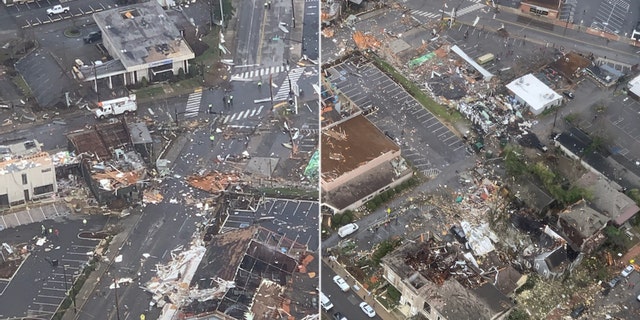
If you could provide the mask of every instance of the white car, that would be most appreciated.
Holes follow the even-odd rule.
[[[376,316],[376,314],[372,307],[367,303],[365,302],[361,302],[359,306],[360,306],[361,310],[369,317],[372,318]]]
[[[336,283],[340,288],[343,292],[347,292],[350,288],[350,287],[344,279],[338,275],[335,275],[333,279],[334,283]]]
[[[621,275],[626,278],[627,277],[634,271],[634,267],[632,265],[628,265],[621,273]]]

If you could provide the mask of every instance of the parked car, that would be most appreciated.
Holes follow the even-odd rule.
[[[624,268],[621,273],[622,277],[627,277],[635,270],[633,266],[631,265],[628,266]]]
[[[548,151],[548,147],[542,143],[540,141],[536,146],[537,148],[543,152],[547,152]]]
[[[101,31],[95,31],[91,32],[83,39],[86,44],[90,44],[102,40],[102,36]]]
[[[339,286],[341,290],[345,292],[349,290],[350,288],[350,287],[344,279],[338,275],[335,275],[333,279],[334,283],[335,283]]]
[[[573,310],[570,315],[571,317],[575,319],[579,317],[585,310],[585,306],[581,304],[580,305],[573,309]]]
[[[334,320],[348,320],[344,315],[339,312],[335,312],[333,316]]]
[[[359,306],[360,306],[361,310],[369,317],[372,318],[376,316],[375,310],[367,303],[365,302],[361,302]]]
[[[570,99],[573,99],[575,96],[572,92],[568,91],[563,91],[563,94]]]
[[[46,10],[47,14],[50,16],[57,14],[68,13],[70,8],[67,6],[68,7],[64,7],[61,5],[55,5],[55,6]]]
[[[616,276],[616,277],[612,279],[609,283],[609,285],[612,289],[613,288],[623,279],[619,276]]]

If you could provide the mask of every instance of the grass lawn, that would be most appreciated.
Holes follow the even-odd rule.
[[[445,106],[440,105],[425,94],[420,87],[407,78],[399,72],[392,66],[377,56],[373,56],[374,64],[388,75],[395,81],[401,85],[404,89],[418,101],[428,110],[439,118],[449,123],[454,123],[463,119],[461,115],[456,111]]]

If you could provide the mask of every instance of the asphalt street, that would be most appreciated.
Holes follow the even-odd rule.
[[[180,247],[186,248],[196,228],[196,224],[205,221],[204,213],[194,205],[209,194],[190,188],[182,178],[169,177],[164,179],[159,188],[164,198],[160,204],[148,204],[142,209],[142,213],[133,214],[121,223],[135,225],[128,242],[119,251],[123,258],[122,263],[113,263],[107,276],[103,277],[98,284],[89,301],[85,304],[81,314],[89,318],[118,319],[115,307],[115,290],[109,288],[114,279],[125,278],[135,279],[133,283],[121,286],[117,293],[120,309],[120,315],[125,319],[130,316],[135,318],[143,313],[152,319],[157,318],[160,310],[156,308],[150,308],[151,295],[139,287],[155,276],[155,265],[168,263],[171,259],[171,251]],[[177,160],[177,167],[186,166],[181,160]],[[149,258],[145,259],[143,254],[148,254]]]
[[[13,245],[27,245],[32,246],[32,250],[18,271],[10,281],[0,280],[0,318],[25,317],[51,317],[65,297],[65,274],[67,286],[80,274],[98,244],[99,241],[79,238],[78,234],[83,231],[101,231],[109,221],[107,216],[77,216],[73,215],[53,220],[47,220],[42,223],[24,225],[14,228],[4,230],[0,232],[0,241]],[[37,239],[42,237],[41,224],[47,229],[58,230],[58,236],[52,235],[48,236],[49,241],[42,246],[35,245]],[[58,266],[54,268],[50,262],[58,259]],[[87,223],[83,224],[85,218]]]
[[[303,33],[302,54],[307,55],[308,58],[314,60],[318,59],[319,55],[319,43],[318,39],[319,33],[319,13],[320,0],[305,0],[305,5]]]
[[[322,270],[321,286],[321,290],[330,300],[334,306],[334,308],[328,312],[323,309],[321,311],[332,317],[334,313],[339,312],[343,314],[348,319],[382,319],[377,315],[373,318],[368,318],[359,307],[359,304],[363,301],[362,297],[357,295],[353,288],[346,292],[343,292],[333,281],[333,277],[337,274],[323,261],[321,266]],[[354,281],[351,279],[344,279],[351,286],[355,285]],[[366,301],[370,303],[371,299]]]

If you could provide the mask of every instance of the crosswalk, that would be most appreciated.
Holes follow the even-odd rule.
[[[239,112],[238,112],[228,115],[225,116],[222,121],[222,124],[228,124],[232,122],[254,117],[260,115],[261,113],[264,109],[264,105],[261,105],[261,106],[251,109]]]
[[[189,95],[186,106],[184,116],[184,118],[189,118],[196,117],[200,109],[200,105],[202,97],[202,88],[198,88],[194,90],[194,92]]]
[[[244,80],[246,81],[255,79],[260,77],[267,76],[271,74],[276,74],[282,72],[288,71],[290,67],[286,66],[274,66],[270,67],[267,67],[255,70],[251,70],[240,73],[234,74],[231,78],[232,81],[240,81]]]
[[[456,17],[458,18],[462,16],[477,10],[484,8],[486,5],[482,3],[482,0],[469,0],[475,4],[473,4],[461,9],[456,11]],[[419,10],[411,10],[410,13],[414,16],[425,17],[430,19],[443,18],[443,9],[436,13]],[[448,17],[451,15],[451,9],[444,9],[444,15]]]
[[[295,85],[303,73],[305,69],[304,67],[301,67],[290,70],[288,74],[288,78],[285,78],[277,93],[274,97],[273,101],[282,101],[288,99],[290,90],[289,83],[289,79],[293,87]]]

